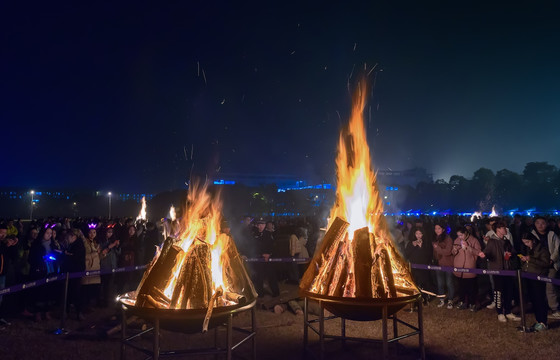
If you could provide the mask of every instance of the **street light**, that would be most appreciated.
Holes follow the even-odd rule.
[[[31,196],[30,213],[30,220],[33,220],[33,213],[34,197],[35,191],[33,190],[30,191]]]
[[[108,196],[109,208],[109,218],[111,218],[111,205],[112,193],[110,192],[108,192]]]

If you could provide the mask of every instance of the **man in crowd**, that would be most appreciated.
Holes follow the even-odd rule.
[[[559,247],[560,243],[558,236],[554,232],[547,229],[548,224],[545,218],[541,216],[537,216],[534,221],[534,229],[531,233],[539,239],[540,244],[549,251],[550,257],[550,266],[548,276],[550,278],[555,278],[560,265]],[[551,283],[547,283],[546,287],[548,304],[552,311],[552,315],[550,317],[554,319],[560,319],[560,314],[557,293],[559,288]]]
[[[266,226],[266,222],[262,218],[257,221],[257,225],[253,235],[253,246],[257,256],[262,258],[263,261],[255,263],[254,284],[260,298],[264,296],[264,280],[268,280],[268,283],[273,296],[276,297],[280,295],[275,265],[274,263],[270,263],[269,260],[273,252],[275,246],[274,241],[274,236],[273,231],[265,230]]]

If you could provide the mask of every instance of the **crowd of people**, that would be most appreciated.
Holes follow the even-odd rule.
[[[517,214],[511,218],[498,217],[470,219],[458,217],[441,218],[421,217],[411,221],[405,220],[394,227],[393,234],[399,249],[407,260],[415,264],[434,265],[458,268],[477,269],[487,269],[489,274],[502,270],[521,270],[554,279],[560,266],[559,250],[560,220],[541,216],[531,217]],[[477,311],[483,306],[496,310],[498,321],[503,322],[521,320],[514,310],[519,307],[519,289],[514,277],[497,275],[478,275],[472,272],[457,271],[453,272],[437,271],[413,268],[412,275],[417,285],[424,290],[425,301],[429,300],[431,294],[440,299],[437,306],[455,309]],[[524,279],[522,289],[534,312],[537,322],[531,327],[536,331],[542,331],[548,328],[547,318],[560,320],[557,285],[536,280]]]
[[[50,218],[26,223],[12,220],[0,221],[0,289],[61,273],[102,270],[109,271],[101,275],[71,279],[68,290],[68,301],[77,318],[81,319],[91,306],[109,306],[114,303],[115,295],[136,289],[142,275],[140,271],[113,274],[111,270],[120,267],[147,264],[153,259],[156,246],[160,245],[169,228],[165,223],[117,219]],[[414,264],[435,265],[459,268],[479,268],[491,270],[522,270],[555,279],[560,266],[559,251],[560,219],[516,215],[512,217],[478,218],[474,220],[460,216],[403,218],[388,218],[396,247],[407,261]],[[288,263],[268,262],[268,258],[309,258],[322,238],[325,225],[314,219],[268,219],[247,217],[231,226],[227,221],[222,222],[221,231],[232,235],[242,256],[247,260],[247,268],[259,296],[280,297],[279,283],[283,281],[298,284],[307,264],[294,262]],[[517,283],[511,276],[483,275],[461,271],[451,272],[412,268],[412,274],[416,283],[423,291],[426,303],[438,298],[437,306],[441,308],[477,311],[484,306],[496,310],[498,321],[519,320],[516,309],[519,305]],[[0,318],[11,317],[18,314],[39,321],[50,318],[53,306],[60,303],[62,281],[46,285],[0,298]],[[532,326],[535,331],[547,330],[547,318],[560,319],[557,285],[524,278],[523,290],[535,314],[537,322]]]

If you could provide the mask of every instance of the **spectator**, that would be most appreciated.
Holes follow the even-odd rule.
[[[87,238],[83,238],[85,251],[85,270],[89,272],[92,271],[100,271],[100,259],[99,255],[100,251],[100,247],[97,238],[97,232],[95,228],[90,228],[87,234]],[[86,308],[90,306],[91,300],[95,300],[99,304],[99,296],[101,280],[100,275],[96,275],[90,276],[83,277],[81,281],[84,298],[84,304]]]
[[[429,241],[425,239],[424,231],[420,226],[414,230],[414,239],[406,246],[406,257],[411,263],[418,264],[429,265],[431,262],[433,249]],[[412,275],[416,283],[422,290],[430,292],[433,290],[430,280],[430,275],[429,270],[412,268]],[[425,302],[429,300],[429,295],[423,293]]]
[[[116,294],[115,283],[115,276],[112,270],[118,268],[118,259],[121,253],[120,242],[115,236],[113,227],[108,227],[105,231],[103,238],[100,242],[100,268],[102,272],[108,272],[101,275],[101,285],[102,289],[101,294],[101,304],[106,307],[112,299],[114,299]]]
[[[534,219],[534,228],[531,232],[534,236],[538,238],[542,247],[549,251],[550,259],[548,278],[556,278],[557,272],[560,266],[559,249],[560,242],[558,236],[552,231],[547,231],[547,223],[545,217],[539,216]],[[560,313],[557,293],[559,288],[551,283],[547,283],[546,285],[548,305],[552,311],[551,318],[556,319],[560,319]]]
[[[444,227],[440,224],[434,224],[435,240],[433,244],[434,252],[434,258],[436,259],[439,266],[443,266],[452,267],[454,262],[454,257],[452,253],[453,247],[453,241],[449,235],[445,232]],[[442,271],[437,271],[438,296],[443,297],[437,307],[444,307],[447,298],[447,309],[453,309],[454,290],[454,281],[452,272]],[[447,294],[445,291],[447,288]]]
[[[521,258],[523,271],[533,273],[542,276],[547,276],[549,271],[550,263],[550,255],[548,250],[544,248],[537,238],[531,233],[522,234],[523,250],[523,255]],[[542,331],[547,330],[547,317],[548,309],[546,301],[546,283],[535,279],[525,279],[526,290],[533,307],[534,312],[537,322],[530,327],[535,331]]]
[[[481,248],[479,240],[470,234],[464,226],[457,229],[457,238],[454,242],[452,253],[454,256],[454,267],[472,269],[476,268],[476,261],[480,252]],[[458,281],[458,288],[459,301],[457,305],[457,309],[465,309],[470,308],[471,311],[476,311],[477,297],[477,293],[476,274],[468,272],[459,271],[454,273]]]
[[[280,294],[277,277],[275,264],[269,262],[269,259],[272,255],[272,251],[274,248],[274,236],[273,232],[265,230],[266,222],[262,219],[257,220],[257,227],[254,232],[253,239],[253,245],[257,253],[264,261],[254,263],[254,285],[259,297],[264,297],[264,281],[267,280],[273,297],[278,297]]]
[[[515,262],[516,258],[514,249],[510,241],[507,237],[508,231],[506,223],[502,221],[497,221],[492,225],[493,235],[489,238],[484,251],[479,253],[480,258],[486,258],[488,262],[488,270],[516,270]],[[498,320],[505,323],[508,319],[518,321],[521,319],[511,312],[514,289],[515,289],[513,278],[508,276],[494,276],[494,301],[496,310],[498,314]]]
[[[85,248],[83,240],[83,235],[81,231],[77,229],[71,229],[67,232],[65,241],[68,245],[64,252],[63,265],[63,271],[68,273],[85,271],[86,266],[85,261]],[[81,279],[79,278],[69,279],[68,296],[68,302],[74,305],[77,315],[77,320],[83,320],[84,318],[82,311]]]

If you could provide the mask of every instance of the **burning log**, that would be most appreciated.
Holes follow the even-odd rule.
[[[355,291],[355,297],[358,298],[363,297],[368,298],[372,298],[372,267],[373,263],[372,250],[372,246],[368,227],[367,227],[354,231],[354,238],[352,243],[355,262],[354,261]]]
[[[222,287],[218,287],[215,292],[212,296],[209,302],[208,308],[203,323],[202,332],[205,333],[208,331],[208,327],[210,319],[212,315],[215,302],[216,302],[217,298],[221,297],[223,293],[223,291]]]
[[[220,235],[223,246],[223,251],[221,255],[224,283],[226,284],[226,289],[224,289],[224,295],[227,300],[234,301],[240,304],[248,298],[256,298],[258,295],[252,282],[251,282],[243,261],[232,238],[224,233]],[[241,299],[238,302],[235,298]]]
[[[382,249],[379,254],[377,259],[380,263],[380,267],[382,274],[383,287],[385,288],[384,297],[394,298],[397,297],[397,293],[396,289],[393,275],[392,270],[391,260],[388,252],[386,249]]]
[[[181,248],[173,244],[174,240],[171,238],[166,239],[158,256],[154,258],[154,259],[144,274],[138,288],[137,306],[144,306],[153,305],[153,303],[148,301],[147,295],[151,296],[154,299],[158,298],[162,300],[161,302],[169,302],[168,297],[163,294],[163,290],[167,285],[170,279],[170,275],[173,268],[175,267],[183,252]]]
[[[349,265],[348,260],[349,255],[348,254],[348,242],[343,242],[341,246],[340,252],[338,260],[336,264],[335,270],[329,286],[328,296],[333,296],[342,297],[344,292],[345,286],[347,279],[349,273],[348,272]]]
[[[319,249],[314,256],[303,277],[300,284],[301,289],[306,290],[322,288],[321,294],[328,292],[329,278],[333,276],[331,269],[335,262],[339,249],[340,241],[346,233],[349,223],[338,217],[336,217],[326,233]],[[328,263],[328,267],[324,265]]]
[[[170,308],[180,308],[184,309],[207,308],[212,294],[211,258],[209,245],[203,241],[195,240],[187,252],[176,283],[171,299]]]

